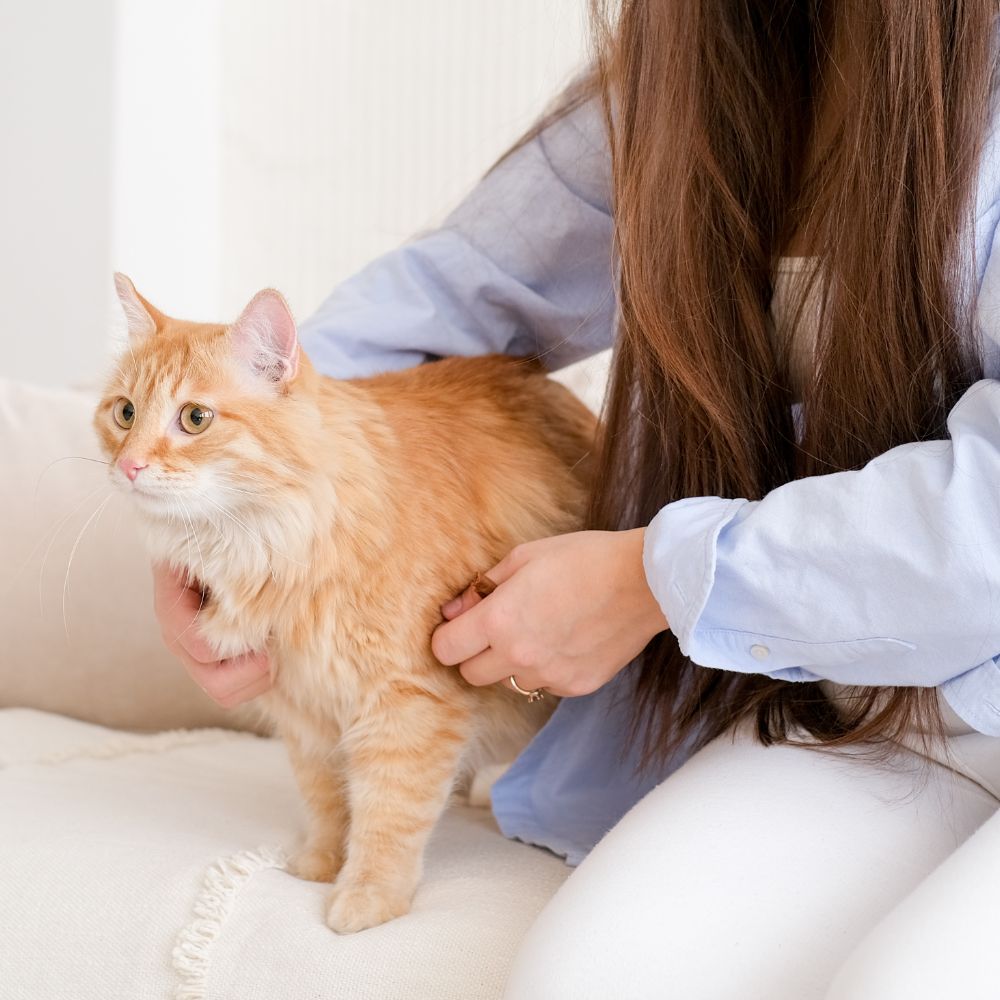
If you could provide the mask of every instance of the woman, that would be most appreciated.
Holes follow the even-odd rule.
[[[594,530],[524,545],[488,572],[500,587],[481,603],[453,601],[433,639],[435,653],[474,684],[505,683],[571,696],[493,792],[503,831],[580,861],[604,837],[538,920],[513,968],[509,997],[789,998],[992,995],[968,947],[1000,914],[988,893],[969,911],[985,835],[995,839],[1000,786],[1000,444],[1000,254],[991,253],[1000,212],[1000,156],[995,115],[996,3],[931,0],[909,3],[631,0],[602,37],[597,71],[486,177],[441,228],[385,257],[337,290],[302,331],[312,359],[330,374],[354,375],[460,352],[542,353],[553,369],[617,341],[592,521]],[[158,579],[163,630],[195,676],[222,704],[235,704],[267,689],[267,662],[258,654],[216,665],[188,626],[197,598]],[[947,952],[927,948],[903,961],[895,944],[942,915],[962,923]]]

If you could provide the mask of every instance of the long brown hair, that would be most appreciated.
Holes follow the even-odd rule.
[[[620,317],[591,525],[621,530],[647,523],[668,501],[703,495],[756,499],[794,478],[856,468],[900,443],[947,437],[946,414],[981,371],[974,321],[973,192],[995,71],[991,61],[994,0],[864,0],[867,27],[854,39],[860,57],[846,114],[829,145],[807,158],[838,5],[827,0],[625,0],[614,6],[593,0],[600,47],[591,89],[605,100],[612,158]],[[795,684],[694,665],[667,631],[647,647],[635,684],[635,734],[642,735],[648,761],[695,737],[702,744],[743,718],[755,719],[762,742],[790,741],[803,732],[824,745],[894,739],[917,721],[923,729],[941,724],[934,689],[860,688],[850,711],[836,710],[815,684]],[[815,373],[802,391],[802,434],[793,427],[787,357],[775,348],[766,327],[775,263],[790,235],[805,224],[820,250],[820,316]]]

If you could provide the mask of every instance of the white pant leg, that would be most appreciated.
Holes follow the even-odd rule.
[[[1000,995],[1000,969],[996,960],[1000,930],[1000,815],[994,815],[906,898],[864,939],[836,976],[826,1000],[996,1000]],[[989,746],[987,737],[971,736],[959,740],[958,766],[979,773],[984,785],[996,790],[1000,781],[1000,746]],[[962,759],[962,744],[972,744],[971,761]]]
[[[810,1000],[823,997],[838,967],[877,922],[995,811],[997,800],[974,782],[936,764],[911,768],[876,764],[842,752],[836,755],[785,746],[765,748],[743,735],[715,740],[629,812],[595,849],[543,911],[523,943],[508,983],[506,1000],[660,1000]]]

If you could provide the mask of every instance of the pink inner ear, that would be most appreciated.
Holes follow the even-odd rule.
[[[114,275],[115,289],[125,314],[129,336],[135,339],[140,339],[154,333],[156,329],[156,323],[143,304],[130,279],[117,271]]]
[[[297,374],[299,359],[299,347],[295,323],[285,299],[276,290],[268,289],[256,294],[230,330],[235,353],[257,376],[270,382],[279,383],[290,381]]]

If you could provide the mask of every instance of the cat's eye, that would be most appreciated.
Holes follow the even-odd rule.
[[[131,401],[123,397],[116,400],[113,409],[113,416],[117,425],[123,429],[129,430],[133,425],[135,417],[135,408]]]
[[[214,416],[213,410],[196,403],[188,403],[180,411],[180,423],[183,430],[190,434],[199,434],[206,430]]]

